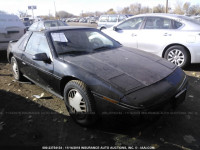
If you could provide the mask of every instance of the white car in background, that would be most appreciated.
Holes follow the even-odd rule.
[[[191,63],[200,63],[200,22],[191,18],[185,16],[172,14],[144,14],[142,15],[138,15],[130,18],[108,29],[103,30],[103,32],[115,39],[125,46],[135,48],[149,52],[157,55],[161,57],[165,58],[180,67],[184,67]]]
[[[26,28],[22,21],[17,17],[19,16],[13,15],[3,13],[1,14],[0,15],[0,50],[7,50],[8,45],[9,41],[15,41],[17,40],[26,32]]]

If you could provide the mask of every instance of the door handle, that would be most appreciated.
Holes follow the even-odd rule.
[[[26,63],[24,62],[21,63],[24,65],[26,65]]]
[[[171,34],[166,33],[165,32],[163,36],[171,36]]]
[[[133,37],[137,36],[137,34],[133,33],[130,35]]]

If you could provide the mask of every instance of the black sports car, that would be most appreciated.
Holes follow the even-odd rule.
[[[73,119],[78,123],[84,125],[90,125],[96,121],[97,116],[105,112],[109,113],[118,112],[149,111],[170,104],[175,106],[185,99],[185,95],[187,88],[187,78],[184,72],[177,66],[159,57],[142,51],[125,47],[97,29],[81,27],[69,27],[54,27],[43,31],[33,32],[29,31],[17,42],[10,42],[7,52],[8,60],[12,65],[13,75],[16,80],[21,80],[25,77],[52,93],[65,100],[66,106]]]

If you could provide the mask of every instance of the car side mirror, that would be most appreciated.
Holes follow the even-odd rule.
[[[113,30],[116,31],[121,30],[115,26],[114,25]]]
[[[39,61],[43,61],[49,63],[50,62],[50,58],[48,57],[46,53],[37,53],[39,54],[35,54],[32,58],[34,60]]]

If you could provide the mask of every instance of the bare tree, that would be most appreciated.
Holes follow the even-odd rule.
[[[188,2],[185,2],[183,6],[183,11],[184,9],[186,15],[187,14],[189,13],[190,5],[192,5]]]
[[[116,13],[112,7],[111,9],[110,9],[105,13],[108,14],[116,14]]]
[[[142,7],[140,3],[135,3],[130,5],[130,10],[131,14],[136,15],[141,13],[141,7]]]
[[[74,15],[65,11],[59,11],[56,13],[56,17],[63,18],[75,17],[74,16]]]
[[[156,13],[164,13],[165,12],[165,8],[164,5],[159,4],[153,8],[153,12]]]
[[[125,7],[119,12],[122,14],[130,14],[130,7]]]
[[[141,14],[148,13],[152,12],[152,9],[148,7],[142,7],[141,10],[140,14],[141,12]]]
[[[189,14],[192,15],[199,15],[200,13],[200,6],[198,5],[192,5],[189,9]]]
[[[183,16],[184,12],[183,7],[183,3],[179,0],[177,0],[175,5],[175,9],[174,9],[173,13],[178,14],[182,14]]]
[[[82,17],[95,16],[95,12],[84,12],[86,13],[82,13]]]
[[[175,8],[173,12],[173,13],[178,14],[184,15],[182,14],[191,15],[196,15],[200,14],[200,6],[198,5],[192,5],[188,2],[184,3],[184,4],[179,0],[177,0],[176,3]]]

